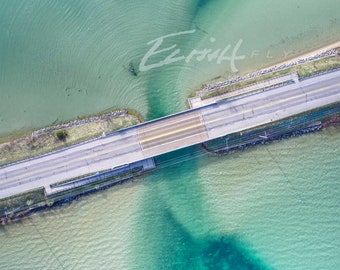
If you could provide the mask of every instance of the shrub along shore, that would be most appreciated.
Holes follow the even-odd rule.
[[[108,113],[107,113],[93,117],[81,119],[59,125],[48,127],[35,131],[30,135],[26,136],[7,142],[0,144],[0,165],[3,165],[46,153],[72,145],[124,128],[140,123],[142,120],[138,114],[125,110],[120,110]]]
[[[137,124],[143,121],[137,112],[125,110],[120,110],[109,113],[102,114],[94,117],[80,119],[70,122],[41,129],[36,131],[31,134],[0,144],[0,166],[6,164],[39,155],[75,144]],[[196,93],[202,98],[212,95],[219,95],[227,91],[232,91],[240,89],[234,86],[245,87],[249,83],[253,83],[259,81],[292,72],[297,71],[301,77],[306,77],[340,67],[340,64],[339,47],[319,53],[287,63],[280,64],[257,72],[238,77],[222,82],[213,84]],[[21,218],[35,209],[43,208],[47,206],[52,206],[54,202],[45,197],[44,189],[37,189],[13,197],[0,200],[0,211],[12,213],[11,214],[0,217],[0,224],[6,224],[13,218]],[[339,116],[334,120],[327,122],[330,125],[339,123]],[[135,177],[132,173],[130,177]]]
[[[300,79],[303,79],[321,73],[326,72],[340,68],[340,47],[338,47],[340,42],[334,44],[334,48],[308,55],[308,56],[295,59],[267,68],[241,76],[234,77],[227,80],[204,85],[202,89],[194,93],[192,97],[198,96],[202,99],[206,99],[212,97],[222,95],[226,93],[235,91],[251,85],[295,72],[297,72]]]

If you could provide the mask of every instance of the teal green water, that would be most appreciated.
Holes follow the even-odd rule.
[[[339,214],[340,136],[339,129],[331,128],[323,132],[268,145],[222,157],[205,156],[197,146],[158,158],[159,170],[140,179],[81,199],[65,206],[36,214],[21,222],[0,228],[0,264],[2,269],[280,269],[337,269],[340,263],[339,254],[340,218]],[[139,62],[150,48],[149,41],[171,33],[197,29],[193,34],[173,37],[164,43],[164,47],[176,44],[184,55],[189,55],[193,49],[223,49],[230,43],[232,49],[239,40],[243,41],[238,53],[246,58],[235,63],[240,72],[247,72],[285,59],[285,52],[292,56],[317,48],[339,39],[340,33],[339,3],[335,0],[258,1],[161,1],[43,1],[1,0],[0,6],[0,134],[32,129],[57,122],[114,108],[125,107],[136,109],[149,119],[184,109],[187,96],[204,82],[217,76],[227,77],[234,74],[228,61],[221,62],[192,59],[188,62],[181,61],[143,72],[138,71]],[[149,61],[155,64],[167,56],[166,52]],[[139,73],[135,77],[128,69],[130,62]]]
[[[240,152],[221,157],[203,156],[198,148],[192,148],[158,159],[161,169],[141,179],[103,191],[50,211],[38,213],[23,221],[0,229],[0,261],[3,269],[290,269],[337,269],[339,264],[339,237],[340,231],[339,200],[340,191],[339,174],[340,129],[331,128],[322,132],[254,148],[248,151]]]
[[[138,71],[139,62],[151,47],[148,42],[165,35],[193,29],[197,29],[195,33],[168,38],[162,48],[176,44],[183,55],[188,56],[192,50],[222,50],[230,44],[232,48],[226,53],[228,57],[239,40],[243,41],[237,54],[247,57],[235,63],[237,68],[242,73],[283,60],[286,52],[293,56],[337,40],[340,34],[339,2],[335,0],[320,1],[294,0],[273,2],[268,0],[248,1],[241,2],[216,0],[210,1],[168,1],[156,2],[151,0],[135,1],[110,0],[94,1],[71,1],[1,0],[0,5],[0,94],[0,134],[28,130],[104,111],[108,109],[127,107],[137,110],[149,119],[175,112],[185,109],[186,99],[190,93],[208,80],[221,75],[225,77],[234,75],[227,60],[218,64],[216,59],[209,62],[206,58],[200,61],[193,58],[189,62],[181,61],[144,72],[140,72],[134,77],[128,70],[130,62]],[[163,59],[169,54],[165,52],[158,57],[150,58],[150,63]]]

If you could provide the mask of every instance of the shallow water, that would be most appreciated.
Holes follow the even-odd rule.
[[[338,129],[331,128],[321,132],[283,141],[220,157],[215,157],[203,154],[200,148],[194,147],[158,158],[159,170],[140,179],[85,197],[68,205],[36,214],[21,222],[0,229],[0,237],[3,243],[0,247],[0,260],[4,269],[60,269],[124,269],[223,269],[221,265],[232,265],[232,269],[336,269],[340,262],[338,257],[339,245],[337,240],[340,233],[339,204],[340,187],[339,182],[339,149],[340,134]]]
[[[318,1],[294,0],[275,2],[265,0],[236,2],[219,0],[209,1],[167,1],[157,2],[149,0],[137,1],[108,0],[98,1],[32,1],[13,0],[0,2],[0,88],[0,134],[29,130],[40,127],[116,108],[128,107],[136,110],[149,119],[186,109],[186,99],[190,93],[208,80],[221,75],[226,77],[235,75],[228,60],[224,60],[217,64],[217,58],[210,61],[206,57],[198,60],[194,57],[144,72],[139,72],[139,65],[143,57],[151,47],[150,41],[169,34],[196,29],[194,33],[174,36],[165,40],[162,48],[173,45],[181,50],[180,55],[189,56],[192,50],[221,50],[219,54],[230,44],[230,49],[225,53],[226,57],[230,56],[237,43],[243,39],[237,54],[246,58],[235,61],[235,68],[242,72],[251,71],[295,55],[322,46],[338,39],[340,32],[339,4],[337,0]],[[157,63],[170,54],[171,50],[149,58],[148,64]],[[136,77],[129,70],[130,63],[136,72]]]
[[[284,141],[221,157],[214,157],[204,154],[199,147],[192,147],[157,158],[158,170],[137,180],[85,197],[68,205],[36,214],[18,223],[0,228],[0,262],[3,269],[229,269],[336,269],[340,263],[338,238],[340,234],[339,205],[339,155],[340,129],[330,128],[323,132]],[[227,77],[231,74],[230,63],[204,60],[181,61],[133,75],[128,69],[130,62],[135,68],[150,47],[147,42],[170,33],[198,29],[193,34],[174,37],[165,43],[164,47],[176,44],[186,56],[194,49],[224,49],[229,43],[233,47],[241,38],[243,42],[238,53],[247,57],[235,63],[241,73],[284,60],[284,52],[294,51],[289,56],[313,49],[337,40],[340,35],[339,1],[274,1],[205,1],[117,1],[16,1],[0,1],[0,134],[22,130],[27,130],[112,108],[129,107],[137,110],[149,119],[185,109],[185,100],[190,92],[206,81],[220,75]],[[165,53],[152,59],[154,63],[167,57]],[[255,50],[258,55],[250,57]]]

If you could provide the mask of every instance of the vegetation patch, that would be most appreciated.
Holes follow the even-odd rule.
[[[57,130],[56,132],[55,130],[55,135],[60,141],[64,141],[65,140],[67,136],[67,132],[64,130]]]
[[[303,64],[295,67],[295,68],[298,73],[300,78],[304,78],[312,76],[316,74],[325,72],[339,68],[340,68],[340,56],[336,56],[328,58],[322,59],[321,59]]]
[[[18,195],[3,199],[0,200],[0,214],[2,215],[5,211],[10,210],[15,210],[19,208],[28,208],[33,205],[43,201],[45,201],[45,197],[44,188],[40,188],[40,189],[33,190]]]
[[[329,71],[340,68],[340,56],[331,56],[333,57],[324,58],[308,62],[295,66],[287,68],[267,74],[242,81],[218,88],[206,94],[201,97],[202,100],[222,95],[231,92],[253,85],[275,78],[297,72],[301,79],[305,78],[321,73]]]
[[[135,125],[140,123],[141,116],[134,116],[138,113],[131,114],[126,111],[122,111],[121,113],[108,113],[104,115],[85,119],[79,119],[75,121],[56,126],[48,127],[34,132],[29,136],[22,137],[11,141],[0,144],[0,165],[2,165],[32,157],[43,154],[72,145],[107,134],[111,133],[120,129]]]

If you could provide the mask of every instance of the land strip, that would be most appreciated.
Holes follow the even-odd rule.
[[[186,111],[122,130],[94,140],[58,151],[45,156],[41,156],[34,159],[0,167],[0,198],[5,198],[29,190],[43,186],[47,189],[53,184],[80,176],[103,171],[116,167],[126,165],[192,145],[200,143],[232,133],[241,131],[276,121],[340,101],[340,70],[301,81],[296,84],[290,84],[252,95],[248,95],[231,100],[223,101],[193,110]]]
[[[29,158],[63,148],[113,132],[117,130],[131,126],[140,123],[139,117],[131,114],[124,110],[120,110],[93,117],[74,121],[67,123],[41,129],[34,132],[31,135],[19,138],[10,142],[7,142],[0,144],[0,165],[2,165]],[[61,138],[58,138],[58,131],[61,135]]]
[[[28,163],[32,170],[37,170],[40,175],[36,180],[32,179],[32,172],[24,168],[23,176],[20,180],[18,171],[5,171],[5,178],[10,177],[8,173],[12,174],[13,179],[18,177],[18,186],[28,184],[32,187],[24,189],[23,193],[0,201],[6,209],[24,205],[24,209],[35,207],[39,207],[39,203],[32,206],[38,199],[43,200],[44,205],[50,203],[41,197],[44,190],[37,185],[36,189],[30,190],[33,186],[33,181],[37,181],[47,189],[59,186],[64,188],[64,183],[71,185],[88,182],[95,188],[99,183],[90,178],[78,179],[63,178],[62,169],[70,172],[74,171],[83,177],[95,174],[94,164],[100,162],[103,167],[98,169],[109,168],[127,163],[130,157],[133,157],[131,163],[144,158],[156,156],[162,153],[178,149],[188,144],[194,144],[225,135],[232,131],[237,132],[258,126],[260,122],[265,124],[273,122],[295,114],[319,107],[323,104],[329,104],[340,101],[339,90],[340,85],[338,72],[319,77],[330,77],[320,83],[318,78],[312,79],[313,83],[295,81],[296,85],[286,85],[279,91],[269,91],[263,96],[255,97],[257,95],[240,97],[231,102],[222,102],[218,104],[189,112],[184,112],[129,129],[123,130],[107,137],[98,138],[103,133],[109,133],[114,130],[106,132],[101,129],[95,128],[97,140],[91,141],[93,148],[86,148],[85,144],[79,147],[83,154],[62,156],[62,149],[53,160],[60,165],[52,163],[50,171],[43,166],[36,166],[34,159]],[[67,135],[65,139],[70,139],[69,131],[66,126],[58,126],[36,132],[34,136],[38,137],[49,133],[56,140],[56,131],[64,130]],[[45,180],[59,173],[61,181],[67,181],[62,184],[58,181],[48,184]],[[75,196],[81,189],[70,189],[65,196]],[[306,77],[319,72],[321,69],[317,65],[317,71],[306,72]],[[277,84],[284,84],[291,80],[283,80],[285,73],[280,73],[282,81]],[[11,183],[2,182],[4,188],[11,188]],[[330,62],[324,62],[326,68],[323,70],[329,70]],[[331,59],[335,56],[330,56],[316,61]],[[197,142],[192,143],[193,136],[197,136]],[[278,81],[275,77],[271,77],[267,80]],[[71,145],[70,140],[69,143],[59,148]],[[78,171],[78,165],[84,167]],[[88,124],[93,122],[83,119]],[[263,76],[271,76],[274,74],[266,74]],[[334,83],[326,82],[332,79]],[[296,90],[296,94],[289,93]],[[270,84],[275,86],[275,82]]]
[[[194,94],[189,100],[189,104],[191,108],[202,106],[209,104],[215,101],[233,97],[254,91],[280,85],[275,83],[275,80],[293,74],[297,74],[300,80],[306,78],[322,73],[340,68],[340,41],[319,50],[298,57],[253,73],[248,74],[208,85]]]

